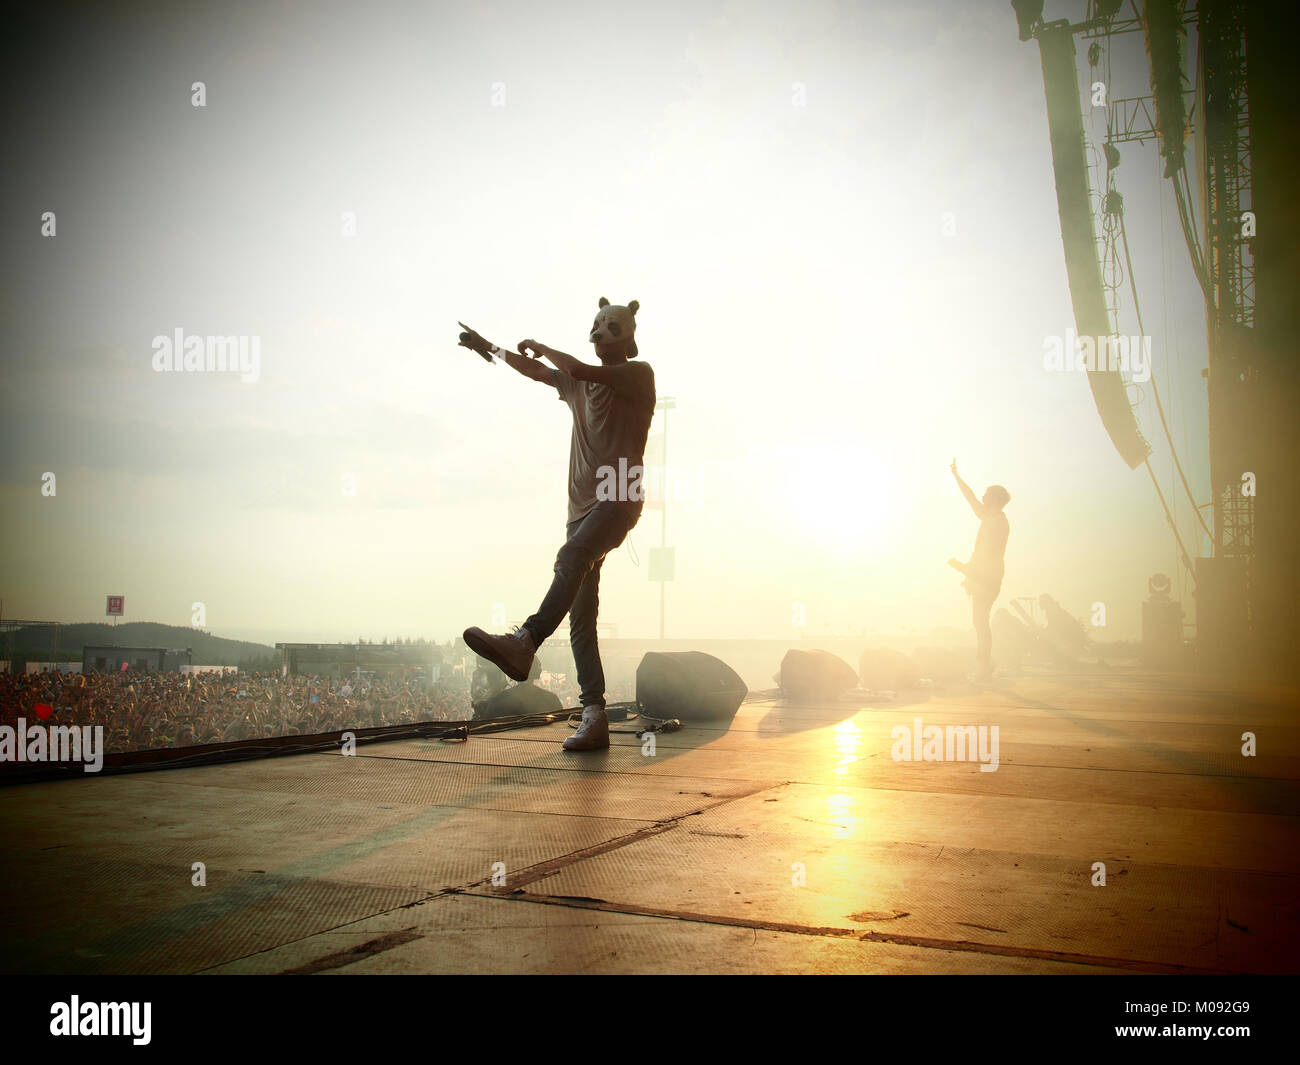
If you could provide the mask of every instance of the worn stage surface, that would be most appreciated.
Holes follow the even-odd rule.
[[[27,973],[456,973],[467,972],[950,973],[1293,972],[1300,968],[1300,735],[1295,692],[1248,690],[1227,681],[1121,672],[1023,676],[980,689],[962,685],[884,700],[800,707],[753,695],[727,729],[695,726],[659,737],[653,757],[632,734],[615,735],[609,753],[563,753],[564,725],[472,738],[465,744],[403,739],[358,747],[356,757],[317,753],[245,763],[0,788],[0,902],[6,915],[0,970]],[[890,729],[922,724],[999,726],[999,769],[982,773],[977,762],[895,762]],[[191,886],[193,862],[205,862],[207,887]],[[1257,757],[1241,756],[1245,731],[1257,735]],[[1105,863],[1106,886],[1093,886],[1096,862]]]

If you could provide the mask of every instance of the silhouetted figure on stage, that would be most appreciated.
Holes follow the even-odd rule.
[[[519,342],[519,354],[498,349],[472,330],[461,334],[459,343],[490,360],[494,355],[522,374],[554,388],[571,410],[573,421],[570,458],[567,539],[556,558],[553,582],[538,610],[514,634],[492,635],[474,626],[464,631],[466,645],[517,681],[526,680],[537,649],[569,614],[570,638],[584,708],[580,728],[562,744],[567,750],[589,750],[609,747],[604,675],[598,648],[596,626],[600,572],[605,556],[620,545],[640,518],[644,499],[644,450],[656,403],[654,374],[647,364],[629,361],[639,354],[635,341],[637,301],[617,307],[602,297],[588,338],[601,364],[594,367],[530,339]],[[527,356],[529,352],[554,364],[552,369]]]
[[[1109,668],[1098,647],[1091,639],[1080,621],[1068,613],[1054,597],[1045,593],[1039,596],[1039,604],[1045,619],[1045,638],[1057,653],[1058,662],[1064,665],[1075,665],[1085,653],[1092,653],[1097,659],[1097,663],[1104,668]]]
[[[477,658],[477,666],[471,680],[470,691],[471,707],[475,707],[480,703],[485,702],[506,689],[509,685],[509,681],[498,667],[481,657]]]
[[[992,679],[993,671],[990,614],[999,593],[1004,575],[1004,557],[1009,534],[1009,523],[1003,511],[1011,496],[1002,485],[994,485],[987,488],[981,501],[958,474],[955,458],[951,471],[963,495],[981,522],[971,559],[965,564],[952,557],[947,563],[965,575],[963,588],[971,595],[972,614],[977,640],[977,663],[976,680]]]

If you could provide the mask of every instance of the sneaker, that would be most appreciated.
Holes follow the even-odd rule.
[[[528,679],[536,650],[531,635],[522,627],[512,635],[492,635],[477,627],[470,627],[464,631],[463,637],[467,645],[478,655],[492,662],[514,681],[523,682]]]
[[[562,746],[566,750],[586,750],[605,749],[610,746],[607,715],[604,707],[598,706],[584,707],[580,726],[574,734],[565,739]]]

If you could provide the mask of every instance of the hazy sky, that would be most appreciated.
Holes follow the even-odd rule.
[[[443,639],[502,610],[513,625],[536,609],[564,534],[570,415],[551,390],[457,348],[458,318],[504,346],[528,336],[594,363],[586,333],[599,298],[640,301],[638,347],[670,397],[668,456],[668,542],[677,548],[677,578],[666,594],[670,637],[793,637],[794,604],[804,604],[808,633],[969,627],[969,602],[944,559],[969,555],[978,525],[947,473],[952,457],[978,493],[995,481],[1009,487],[1011,533],[1002,599],[1051,592],[1076,616],[1106,602],[1111,637],[1136,637],[1148,575],[1181,567],[1146,472],[1129,470],[1108,441],[1083,374],[1043,371],[1044,338],[1072,328],[1037,44],[1021,43],[1007,2],[692,3],[427,3],[38,5],[9,24],[3,48],[6,153],[0,317],[3,535],[0,574],[5,616],[73,621],[102,619],[106,593],[126,595],[127,619],[187,624],[202,601],[209,631],[270,641],[425,635]],[[1204,315],[1154,144],[1125,146],[1120,170],[1139,287],[1172,428],[1200,501],[1208,501]],[[647,580],[648,549],[660,542],[660,513],[648,508],[629,542],[604,564],[601,618],[627,637],[658,634],[659,588]],[[154,372],[152,340],[175,332],[260,337],[260,375]],[[1194,556],[1206,549],[1175,481],[1148,387],[1133,390],[1157,470]],[[1147,92],[1141,35],[1115,40],[1112,95]],[[1083,0],[1048,0],[1047,17],[1082,18]],[[44,211],[56,213],[57,236],[40,235]],[[191,106],[193,82],[205,83],[206,107]],[[56,496],[42,495],[43,473],[56,474]],[[1120,323],[1137,332],[1125,291]],[[1103,111],[1084,115],[1100,142]]]

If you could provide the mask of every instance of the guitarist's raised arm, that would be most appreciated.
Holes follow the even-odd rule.
[[[966,482],[959,476],[955,457],[950,469],[963,495],[978,518],[982,519],[986,516],[984,506]]]

